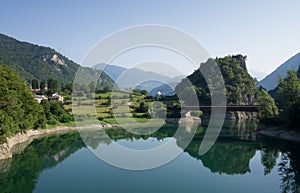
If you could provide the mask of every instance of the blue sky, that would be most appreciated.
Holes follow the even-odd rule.
[[[300,27],[299,23],[300,13],[300,0],[247,0],[243,1],[233,0],[188,1],[162,0],[137,1],[131,0],[121,1],[109,0],[105,1],[53,0],[49,1],[33,0],[20,1],[14,0],[1,0],[0,13],[0,32],[21,40],[52,47],[76,62],[80,62],[88,51],[100,40],[114,31],[130,26],[144,24],[158,24],[169,25],[184,30],[198,39],[208,50],[212,56],[222,56],[239,53],[248,55],[248,68],[259,72],[270,73],[286,60],[300,51]]]

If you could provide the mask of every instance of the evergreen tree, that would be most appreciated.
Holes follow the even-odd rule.
[[[43,79],[40,83],[40,88],[41,92],[44,92],[45,91],[46,83]]]
[[[48,94],[52,94],[56,92],[58,92],[58,82],[56,80],[50,79],[48,81]]]
[[[38,89],[38,80],[37,79],[33,79],[31,82],[32,89]]]

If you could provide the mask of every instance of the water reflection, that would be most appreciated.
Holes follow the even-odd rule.
[[[196,159],[200,162],[213,173],[217,173],[223,175],[243,175],[251,172],[250,161],[258,151],[260,155],[260,163],[263,167],[264,175],[268,176],[272,170],[276,170],[281,179],[281,183],[278,187],[282,193],[292,192],[294,193],[299,192],[300,176],[300,155],[297,151],[299,147],[298,145],[273,140],[255,135],[256,124],[251,122],[226,122],[220,136],[214,146],[204,156],[199,156],[198,151],[204,134],[206,130],[205,127],[199,127],[193,140],[184,150],[192,159]],[[82,141],[78,133],[74,132],[61,135],[53,135],[34,140],[22,153],[14,156],[12,160],[8,160],[0,161],[0,189],[2,193],[32,192],[35,188],[35,186],[41,172],[50,168],[55,167],[73,153],[86,146]],[[104,131],[109,135],[111,139],[101,138],[103,131],[86,132],[87,145],[93,148],[97,148],[102,145],[109,145],[113,141],[126,140],[133,143],[137,140],[142,140],[146,142],[151,139],[162,140],[173,136],[176,131],[177,125],[166,125],[154,134],[143,136],[132,134],[123,129],[111,129]],[[184,137],[176,139],[179,148],[185,139]]]
[[[251,158],[255,155],[256,149],[255,145],[247,142],[233,141],[217,141],[213,147],[211,148],[209,152],[202,156],[198,156],[198,149],[200,144],[199,140],[193,140],[191,144],[187,147],[185,151],[189,153],[193,157],[199,160],[201,160],[204,166],[210,169],[211,172],[216,173],[222,174],[223,173],[231,175],[236,174],[244,174],[250,172],[249,163]]]
[[[12,160],[6,160],[2,161],[0,168],[2,170],[0,173],[0,187],[1,193],[29,193],[33,191],[35,187],[35,185],[40,173],[44,170],[54,167],[79,149],[85,146],[78,133],[71,133],[60,135],[53,135],[39,139],[34,140],[22,153],[18,155],[14,155]]]
[[[281,182],[280,187],[282,193],[300,193],[300,155],[298,151],[300,145],[280,141],[267,138],[259,138],[261,149],[261,163],[264,168],[264,174],[267,175],[271,172],[272,169],[276,169],[281,178]]]

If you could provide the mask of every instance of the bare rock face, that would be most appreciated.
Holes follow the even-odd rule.
[[[54,54],[51,59],[51,61],[52,61],[61,65],[65,65],[65,63],[63,59],[60,59],[58,55]]]
[[[240,55],[231,56],[234,58],[239,61],[241,67],[245,69],[246,71],[247,69],[246,64],[246,60],[247,56],[245,56],[238,54]]]
[[[4,144],[0,144],[0,160],[2,160],[12,158],[12,153],[11,149],[8,144],[9,143],[2,143]]]

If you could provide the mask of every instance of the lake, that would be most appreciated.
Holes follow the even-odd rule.
[[[218,139],[211,149],[205,154],[200,157],[198,150],[206,130],[205,126],[198,128],[196,134],[191,142],[177,158],[165,165],[154,169],[137,171],[121,169],[107,164],[92,153],[88,148],[95,149],[110,145],[113,141],[123,146],[134,149],[145,149],[155,147],[172,139],[176,125],[167,125],[151,135],[143,136],[129,133],[123,129],[109,129],[105,132],[111,137],[112,141],[96,140],[89,143],[90,148],[82,141],[78,132],[50,135],[34,140],[22,151],[10,160],[0,161],[0,193],[34,192],[39,193],[66,193],[119,192],[128,193],[141,192],[145,193],[156,192],[168,193],[197,192],[219,193],[223,192],[238,193],[271,193],[300,192],[300,158],[299,145],[263,137],[256,135],[254,131],[256,126],[255,122],[242,122],[226,121]],[[179,139],[177,139],[177,148],[181,148]]]

